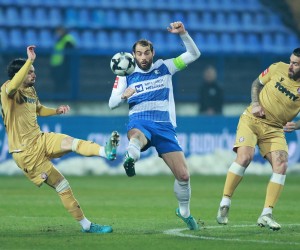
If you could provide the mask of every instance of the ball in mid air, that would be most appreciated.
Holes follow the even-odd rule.
[[[125,52],[118,52],[120,53],[116,53],[112,58],[110,64],[111,69],[114,74],[120,76],[125,76],[129,75],[134,71],[135,67],[135,62],[134,58],[131,53]]]

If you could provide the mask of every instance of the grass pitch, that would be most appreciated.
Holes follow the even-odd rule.
[[[221,226],[216,223],[215,219],[222,192],[225,176],[191,176],[192,190],[191,211],[194,217],[199,218],[205,222],[205,227],[196,232],[188,230],[183,222],[174,215],[177,202],[173,192],[173,176],[137,176],[130,178],[123,176],[101,176],[67,177],[72,187],[74,193],[84,211],[87,218],[96,223],[112,225],[114,230],[113,234],[99,235],[81,233],[79,224],[66,212],[54,190],[45,185],[41,188],[37,188],[23,176],[16,176],[12,177],[0,176],[0,249],[112,249],[122,250],[129,249],[222,249],[265,249],[300,249],[299,179],[300,175],[291,175],[287,177],[286,184],[281,197],[274,211],[275,218],[282,226],[282,230],[275,232],[256,226],[256,221],[262,210],[264,202],[265,192],[269,176],[256,176],[246,175],[235,194],[230,212],[229,225]]]

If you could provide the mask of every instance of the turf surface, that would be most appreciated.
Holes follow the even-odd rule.
[[[74,193],[84,211],[87,218],[94,222],[113,226],[114,233],[105,235],[84,234],[80,232],[80,225],[66,212],[54,190],[45,185],[38,189],[23,176],[16,176],[12,177],[0,176],[0,249],[138,249],[231,249],[300,249],[299,177],[299,174],[287,176],[286,184],[281,197],[274,211],[275,218],[282,226],[282,230],[275,232],[256,226],[256,221],[262,209],[264,203],[265,191],[269,176],[256,176],[246,175],[235,194],[230,212],[229,225],[221,226],[216,223],[215,219],[222,192],[225,176],[192,176],[192,192],[191,211],[195,218],[199,218],[205,222],[205,227],[196,232],[187,230],[183,222],[174,215],[177,204],[173,191],[173,176],[136,176],[132,178],[125,176],[101,176],[67,177],[72,187]]]

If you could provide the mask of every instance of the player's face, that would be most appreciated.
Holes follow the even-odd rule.
[[[290,61],[288,74],[289,78],[290,78],[296,81],[300,79],[300,57],[298,57],[292,54],[290,58]]]
[[[137,44],[134,55],[136,63],[141,70],[147,71],[150,69],[153,62],[153,58],[154,54],[155,53],[151,52],[150,46],[142,46],[139,44]]]
[[[27,75],[24,81],[23,85],[26,87],[32,87],[34,85],[36,77],[35,70],[33,66],[31,64],[30,70],[29,70]]]

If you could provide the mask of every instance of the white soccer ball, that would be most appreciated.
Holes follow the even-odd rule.
[[[112,58],[110,64],[111,69],[113,73],[119,76],[125,76],[129,75],[134,71],[135,67],[135,62],[134,58],[131,53],[125,52],[118,52],[120,53],[116,53]]]

